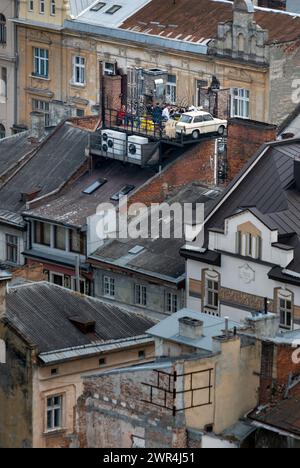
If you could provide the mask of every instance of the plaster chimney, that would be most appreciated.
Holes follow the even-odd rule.
[[[31,115],[31,137],[39,141],[44,137],[45,133],[45,116],[43,113],[39,112],[31,112],[30,117]]]
[[[194,319],[189,317],[183,317],[179,319],[179,335],[186,338],[190,339],[195,340],[204,336],[203,333],[203,325],[204,325],[203,321]]]
[[[0,271],[0,319],[3,318],[6,312],[6,303],[7,287],[12,278],[11,274],[5,271]]]

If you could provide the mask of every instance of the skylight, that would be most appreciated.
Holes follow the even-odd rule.
[[[100,179],[96,181],[84,190],[83,193],[89,195],[93,193],[105,184],[107,183],[107,179]]]
[[[111,200],[115,201],[119,201],[122,197],[127,195],[132,191],[134,190],[135,186],[133,185],[126,185],[118,192],[111,197]]]
[[[130,254],[135,255],[139,254],[140,253],[144,250],[144,247],[142,246],[136,245],[138,246],[133,247],[129,252]]]
[[[103,8],[105,5],[106,7],[106,3],[104,2],[100,2],[96,3],[91,9],[90,7],[90,11],[92,11],[96,12]]]
[[[112,15],[114,14],[122,8],[122,6],[120,5],[113,5],[112,7],[108,9],[105,13],[108,14]]]

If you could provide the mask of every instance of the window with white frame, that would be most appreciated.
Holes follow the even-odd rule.
[[[169,104],[175,105],[176,104],[177,94],[176,95],[177,82],[176,75],[168,75],[167,87],[166,92],[166,102]]]
[[[39,10],[40,14],[44,14],[45,12],[45,0],[39,0]]]
[[[250,117],[250,92],[248,89],[238,88],[232,88],[231,91],[231,117],[248,118]]]
[[[47,417],[46,426],[46,430],[49,431],[57,430],[62,428],[62,419],[63,413],[62,415],[63,407],[63,398],[62,394],[57,396],[52,396],[47,398],[47,404],[46,413]]]
[[[285,290],[281,290],[278,294],[278,310],[280,318],[280,327],[283,328],[290,330],[292,329],[293,321],[293,296],[291,292]]]
[[[5,67],[0,67],[0,103],[5,103],[7,98],[7,68]]]
[[[113,298],[115,297],[115,282],[114,278],[113,278],[106,276],[104,278],[104,294],[106,297]]]
[[[135,288],[135,302],[136,304],[144,307],[147,306],[147,287],[142,285],[136,285]]]
[[[55,16],[56,12],[56,2],[55,0],[51,0],[50,3],[50,14],[53,16]]]
[[[214,272],[206,272],[205,275],[205,306],[208,308],[218,310],[219,308],[219,277],[218,273]]]
[[[262,239],[260,235],[257,235],[247,232],[246,233],[239,230],[236,234],[236,252],[238,255],[250,257],[254,259],[260,259],[262,254]]]
[[[37,99],[33,99],[32,102],[32,110],[35,111],[43,113],[45,118],[45,127],[49,127],[50,125],[50,105],[48,101],[39,100]]]
[[[167,312],[170,313],[176,313],[178,310],[178,298],[177,294],[171,293],[167,293]]]
[[[116,73],[116,65],[115,63],[105,62],[104,65],[103,69],[104,75],[115,75]]]
[[[35,48],[33,49],[34,57],[34,73],[33,71],[34,76],[42,77],[44,78],[48,78],[49,74],[49,53],[48,49],[39,48]]]
[[[85,58],[81,56],[75,56],[73,60],[73,80],[74,84],[80,85],[84,85],[85,83]]]
[[[0,14],[0,44],[5,45],[7,40],[7,36],[6,21],[6,17],[2,14]]]
[[[31,12],[34,10],[34,0],[28,0],[28,11]]]
[[[18,263],[18,237],[12,235],[6,234],[6,259],[7,261],[15,264]]]

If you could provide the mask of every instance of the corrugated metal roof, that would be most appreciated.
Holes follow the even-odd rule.
[[[153,326],[154,321],[144,316],[135,313],[131,313],[126,310],[108,303],[89,297],[80,295],[64,288],[45,282],[40,282],[10,288],[7,297],[7,311],[4,319],[32,344],[37,346],[39,353],[51,352],[64,349],[93,344],[104,344],[108,341],[137,337],[143,335],[149,327]],[[95,321],[95,333],[83,334],[69,319],[77,315],[83,321]]]
[[[21,159],[34,150],[37,145],[28,140],[31,132],[23,132],[10,137],[5,138],[0,140],[0,176],[2,175],[18,163]]]
[[[10,211],[0,209],[0,223],[2,223],[14,226],[23,228],[25,227],[25,223],[22,216]]]

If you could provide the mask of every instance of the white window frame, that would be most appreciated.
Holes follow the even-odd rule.
[[[104,75],[110,76],[114,76],[116,73],[116,63],[110,62],[104,62],[103,71]],[[113,70],[111,69],[113,66]]]
[[[56,14],[56,0],[50,0],[50,14],[51,16],[55,16]]]
[[[231,88],[231,117],[236,117],[240,118],[249,119],[250,117],[250,91],[249,89],[241,88]]]
[[[44,48],[34,47],[33,50],[33,55],[34,77],[48,79],[49,75],[49,50]]]
[[[167,312],[172,314],[178,312],[179,300],[178,296],[177,294],[168,292],[167,295]]]
[[[177,101],[177,76],[169,73],[168,78],[166,90],[166,101],[168,104],[175,105]],[[174,78],[175,76],[175,82],[170,80],[170,77]]]
[[[10,263],[17,264],[18,264],[19,258],[19,237],[14,235],[8,234],[6,232],[5,236],[6,248],[6,261]],[[9,258],[8,252],[9,248],[12,254],[13,251],[16,254],[14,258]]]
[[[136,284],[135,287],[135,304],[142,307],[146,307],[147,305],[147,286],[138,284]]]
[[[86,84],[86,61],[85,57],[76,55],[78,56],[74,56],[73,61],[73,84],[83,86]]]
[[[107,276],[104,276],[103,281],[103,288],[104,296],[108,298],[113,299],[115,298],[115,279],[111,277]]]
[[[34,10],[34,0],[28,0],[28,10],[29,12],[33,12]]]
[[[293,328],[293,294],[289,291],[282,290],[278,292],[278,310],[280,321],[280,327],[285,329],[288,330],[292,330]],[[290,315],[290,319],[289,321],[288,319],[288,315]],[[288,303],[290,303],[290,307],[288,307]],[[284,320],[282,320],[283,315],[284,316]],[[290,324],[289,323],[290,320]]]
[[[220,297],[220,279],[219,275],[215,272],[205,272],[205,308],[216,311],[219,311]],[[212,296],[212,300],[210,300],[210,295]],[[217,306],[216,304],[217,301]]]
[[[63,421],[64,395],[62,394],[60,395],[50,395],[46,396],[46,411],[45,428],[46,432],[51,432],[61,430],[63,427]],[[55,412],[59,410],[59,425],[55,425]],[[48,421],[48,413],[51,412],[51,423],[49,428]],[[55,397],[59,399],[59,403],[55,404],[54,401]],[[52,400],[52,404],[50,406],[48,403],[49,400]]]
[[[45,0],[39,0],[39,13],[41,14],[45,14]]]

